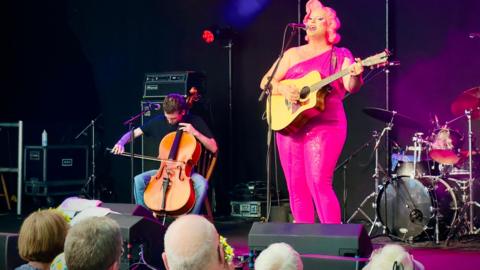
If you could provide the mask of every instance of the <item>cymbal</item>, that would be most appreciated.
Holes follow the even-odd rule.
[[[455,151],[447,149],[433,149],[435,150],[430,150],[429,155],[433,160],[441,164],[448,165],[453,165],[458,163],[461,158],[455,152]]]
[[[480,87],[473,87],[473,88],[463,91],[454,101],[451,105],[451,111],[455,116],[459,116],[465,113],[465,110],[472,110],[472,119],[477,120],[475,119],[480,119]]]
[[[376,119],[387,123],[391,121],[391,120],[394,115],[394,119],[393,124],[399,126],[413,128],[418,129],[422,128],[422,125],[418,122],[404,115],[398,113],[394,111],[391,111],[379,108],[371,107],[367,107],[363,109],[363,112],[372,117]]]

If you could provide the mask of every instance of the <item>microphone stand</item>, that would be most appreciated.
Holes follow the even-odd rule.
[[[258,99],[259,102],[262,102],[266,95],[268,96],[268,117],[267,121],[268,125],[267,144],[267,155],[266,159],[267,175],[267,206],[266,217],[265,221],[268,222],[270,217],[271,203],[270,185],[271,177],[271,150],[272,152],[271,142],[273,134],[273,131],[271,127],[271,95],[272,87],[271,83],[278,69],[280,63],[283,58],[285,52],[285,48],[288,48],[292,41],[296,31],[296,28],[294,28],[285,46],[285,41],[287,30],[290,25],[287,25],[284,30],[281,52],[271,73],[266,84],[265,83],[264,89],[261,93]],[[278,189],[278,183],[277,186]]]
[[[91,127],[91,131],[92,135],[91,142],[92,155],[91,168],[92,169],[91,174],[88,179],[83,188],[82,189],[83,192],[88,195],[89,191],[88,188],[91,181],[92,185],[92,199],[96,199],[95,187],[96,183],[96,175],[95,171],[96,167],[95,162],[95,124],[102,115],[102,113],[100,113],[95,119],[91,120],[90,124],[85,127],[82,131],[75,136],[75,140],[76,140],[82,135]]]
[[[134,160],[135,156],[134,151],[134,128],[133,123],[141,117],[152,109],[151,106],[147,106],[141,110],[141,112],[127,120],[123,122],[123,126],[128,126],[128,129],[130,133],[130,168],[131,190],[131,203],[134,203],[134,180],[133,182],[134,174]]]

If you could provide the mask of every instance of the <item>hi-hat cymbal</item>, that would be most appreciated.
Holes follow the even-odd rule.
[[[480,119],[480,87],[475,87],[470,89],[463,91],[454,101],[451,105],[451,111],[455,116],[459,116],[465,113],[466,110],[472,110],[472,119]]]
[[[376,119],[387,123],[391,121],[392,117],[394,117],[393,125],[397,125],[399,126],[420,129],[422,128],[422,125],[418,122],[404,115],[400,114],[395,111],[391,111],[379,108],[371,107],[367,107],[362,110],[366,113],[366,114]]]

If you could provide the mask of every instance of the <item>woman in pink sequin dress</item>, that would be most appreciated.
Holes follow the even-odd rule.
[[[324,6],[317,0],[309,0],[306,6],[306,15],[304,19],[307,32],[306,36],[307,44],[287,50],[272,81],[272,94],[277,95],[282,95],[291,102],[297,102],[299,98],[299,89],[292,85],[279,84],[281,80],[301,78],[312,71],[320,72],[322,79],[343,69],[350,69],[350,74],[330,84],[333,90],[327,95],[325,102],[325,111],[305,124],[299,131],[288,135],[276,134],[277,143],[282,167],[286,178],[292,214],[295,223],[314,223],[315,208],[321,223],[341,223],[340,206],[332,185],[334,168],[342,150],[346,138],[347,124],[342,100],[347,90],[352,93],[358,91],[363,82],[361,76],[363,69],[360,63],[355,62],[350,51],[345,48],[334,47],[341,39],[336,30],[341,26],[334,10]],[[273,69],[273,65],[262,80],[260,87],[264,87]]]

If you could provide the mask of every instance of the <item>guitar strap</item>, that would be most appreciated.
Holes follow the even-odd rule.
[[[328,75],[334,74],[332,73],[336,70],[337,64],[337,56],[335,51],[336,47],[332,47],[330,59],[330,74]]]
[[[337,65],[337,56],[335,52],[336,47],[334,45],[331,50],[330,56],[330,60],[329,75],[332,75],[336,69]],[[332,90],[332,86],[330,84],[326,86],[325,86],[328,91]]]

